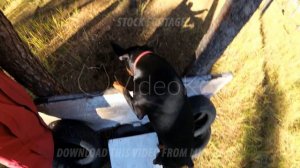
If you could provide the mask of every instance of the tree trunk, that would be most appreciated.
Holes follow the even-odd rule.
[[[262,0],[227,0],[224,5],[219,15],[210,27],[208,31],[201,41],[197,48],[195,52],[195,60],[192,64],[187,74],[188,75],[203,75],[208,74],[211,70],[213,65],[219,58],[225,50],[242,28],[247,22],[259,6]]]
[[[10,22],[0,10],[0,66],[12,76],[21,84],[37,96],[42,97],[56,95],[64,93],[64,89],[52,76],[41,63],[38,58],[33,55],[26,44],[22,42],[20,38],[13,28],[12,24]]]

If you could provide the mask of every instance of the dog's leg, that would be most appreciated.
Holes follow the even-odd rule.
[[[133,111],[135,110],[133,103],[133,97],[132,97],[127,89],[124,89],[123,92],[123,94],[127,102]]]
[[[133,111],[135,111],[135,109],[133,105],[133,97],[132,97],[127,89],[117,81],[116,80],[113,84],[113,87],[124,95],[125,99]]]
[[[113,83],[113,87],[120,92],[123,93],[123,92],[126,88],[117,81],[116,81]]]
[[[127,102],[135,114],[136,114],[137,118],[141,120],[142,118],[143,120],[143,118],[145,114],[144,115],[143,111],[139,105],[140,104],[137,104],[133,97],[132,97],[129,92],[126,88],[123,90],[123,94]]]
[[[142,108],[137,101],[135,101],[133,97],[132,97],[127,89],[117,81],[116,80],[113,84],[114,88],[123,93],[124,96],[127,102],[133,111],[140,120],[143,119],[143,118],[145,114],[143,112],[145,111],[140,108]]]

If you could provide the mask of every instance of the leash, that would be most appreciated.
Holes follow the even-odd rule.
[[[145,51],[143,52],[139,55],[138,56],[135,60],[134,63],[134,69],[133,70],[135,71],[137,63],[138,63],[140,59],[141,59],[145,56],[152,53],[152,51]]]

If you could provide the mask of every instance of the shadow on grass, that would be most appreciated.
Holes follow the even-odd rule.
[[[27,22],[31,20],[36,21],[41,20],[41,18],[44,18],[52,16],[59,12],[57,11],[59,10],[64,11],[64,14],[67,15],[68,13],[72,13],[75,9],[78,10],[82,9],[83,8],[94,1],[96,0],[51,0],[41,7],[37,6],[35,10],[32,12],[25,14],[27,13],[22,14],[22,16],[17,19],[14,24],[15,25],[17,26],[21,24],[25,24]],[[25,5],[29,5],[27,4],[29,3],[24,1]],[[20,5],[20,8],[22,8],[22,5]],[[18,10],[19,10],[19,8],[15,9]]]
[[[140,36],[146,28],[143,26],[136,26],[130,25],[121,26],[118,24],[119,18],[138,18],[145,17],[138,14],[139,7],[135,4],[129,4],[126,8],[124,12],[117,16],[113,16],[113,22],[108,25],[103,21],[105,16],[110,16],[113,11],[124,1],[117,1],[85,25],[70,38],[59,47],[56,51],[52,53],[48,60],[49,64],[53,70],[52,73],[72,92],[80,92],[78,85],[78,77],[82,71],[81,81],[83,90],[90,92],[106,89],[107,85],[111,85],[115,76],[122,81],[127,80],[128,75],[123,67],[115,56],[110,45],[110,41],[114,41],[124,47],[146,44],[153,48],[159,54],[165,58],[173,65],[177,72],[181,73],[187,65],[190,60],[194,58],[194,51],[208,27],[202,28],[203,24],[210,25],[212,21],[212,16],[215,11],[218,0],[214,1],[212,7],[208,12],[208,16],[204,21],[196,16],[201,14],[207,10],[191,11],[193,4],[185,0],[177,6],[166,18],[183,18],[188,25],[194,25],[191,27],[182,25],[178,26],[165,26],[164,23],[157,27],[151,37],[146,39]],[[91,71],[86,68],[82,69],[83,65],[90,67],[97,67]]]
[[[249,123],[246,124],[253,128],[247,130],[246,136],[244,140],[244,152],[242,157],[241,167],[246,168],[274,168],[278,167],[281,160],[281,157],[279,149],[279,135],[280,119],[282,118],[281,113],[278,108],[282,102],[280,102],[280,97],[281,93],[276,84],[276,81],[272,80],[273,79],[277,79],[275,73],[275,77],[271,79],[268,71],[264,68],[265,73],[265,77],[262,84],[264,91],[257,98],[256,107],[256,111],[255,116],[251,116]]]
[[[195,56],[196,56],[195,61],[190,62],[190,69],[186,71],[186,75],[205,75],[211,72],[213,66],[217,60],[221,57],[223,53],[229,45],[234,39],[240,31],[249,20],[258,8],[262,1],[263,0],[255,0],[251,1],[243,0],[236,1],[225,1],[225,2],[221,10],[219,16],[215,20],[214,24],[210,27],[210,31],[207,34],[204,40],[203,39],[197,48]]]
[[[83,26],[62,44],[52,53],[48,55],[47,62],[52,72],[68,89],[70,93],[86,91],[90,92],[102,90],[106,89],[110,83],[108,77],[108,73],[104,67],[94,60],[99,57],[99,53],[101,53],[101,46],[100,37],[98,37],[97,33],[99,30],[108,29],[109,25],[101,24],[102,20],[113,12],[119,5],[121,1],[115,1],[91,20]],[[106,62],[109,61],[105,54],[104,59]],[[89,71],[88,67],[93,67]],[[82,86],[78,86],[79,81]]]
[[[38,8],[36,11],[36,13],[48,13],[53,11],[59,8],[61,8],[66,9],[70,7],[76,3],[75,7],[76,6],[79,10],[80,9],[84,7],[95,0],[50,0],[49,2],[42,7]]]
[[[207,31],[209,26],[213,20],[213,16],[216,10],[216,7],[219,1],[218,0],[214,0],[209,10],[208,9],[204,9],[196,11],[191,10],[193,3],[186,0],[184,0],[166,17],[172,19],[180,18],[185,20],[185,25],[177,26],[173,27],[163,26],[167,23],[163,22],[162,26],[158,27],[151,37],[148,39],[147,44],[153,48],[154,48],[156,52],[167,59],[175,68],[179,74],[183,74],[190,61],[191,62],[194,58],[194,52],[196,49],[203,36]],[[206,18],[203,20],[198,17],[196,17],[207,11],[208,11]]]

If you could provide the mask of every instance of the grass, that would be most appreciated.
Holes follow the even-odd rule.
[[[51,72],[51,65],[48,65],[48,58],[58,47],[64,43],[77,31],[84,25],[95,17],[98,13],[100,11],[106,8],[110,3],[106,0],[102,1],[103,5],[92,0],[77,0],[70,4],[63,4],[63,1],[57,1],[61,4],[55,5],[56,4],[51,5],[51,0],[42,1],[32,0],[28,1],[22,0],[7,0],[6,6],[5,4],[3,10],[6,15],[12,22],[21,39],[27,43],[33,54],[38,56],[48,68]],[[21,10],[28,7],[30,11]],[[83,10],[80,9],[84,6]]]
[[[66,23],[68,18],[72,15],[77,13],[77,11],[75,10],[66,14],[64,13],[63,9],[56,9],[53,13],[47,16],[39,15],[35,17],[27,22],[16,26],[16,29],[20,35],[20,36],[23,40],[27,42],[30,47],[32,52],[36,55],[39,55],[41,59],[42,58],[48,53],[43,52],[54,37],[57,36],[61,37],[60,33],[58,32],[61,32],[65,23]],[[27,29],[30,28],[30,30]]]
[[[138,0],[138,4],[137,11],[139,15],[143,15],[144,12],[146,8],[150,1],[151,0],[145,0],[144,2],[140,0],[139,2]]]
[[[4,12],[6,15],[13,23],[15,28],[23,41],[27,42],[28,45],[33,53],[34,54],[39,56],[39,58],[43,60],[43,62],[47,64],[44,58],[50,53],[44,52],[48,47],[48,45],[55,36],[59,36],[63,29],[63,26],[71,16],[77,14],[78,12],[76,8],[66,10],[63,8],[56,8],[45,13],[36,12],[38,8],[43,8],[45,4],[38,1],[9,0],[12,1],[4,8]],[[26,21],[18,21],[21,19],[17,17],[22,14],[30,16]],[[21,9],[27,7],[34,11],[29,14]]]
[[[299,122],[300,116],[299,112],[300,108],[300,75],[299,77],[300,64],[299,60],[300,52],[299,44],[300,40],[300,32],[295,29],[295,23],[292,18],[279,12],[280,8],[277,2],[272,4],[264,16],[260,17],[259,10],[251,19],[227,49],[220,60],[216,64],[213,71],[217,73],[228,71],[234,72],[234,80],[213,99],[214,103],[217,105],[218,117],[213,127],[213,134],[211,142],[199,160],[199,164],[203,167],[292,167],[296,168],[300,166],[300,150],[299,146],[300,132]]]
[[[217,109],[217,117],[212,129],[212,137],[208,146],[196,161],[196,167],[224,167],[228,168],[247,167],[268,167],[295,168],[300,167],[300,73],[300,30],[296,28],[300,23],[300,14],[295,12],[295,7],[283,0],[275,0],[264,15],[260,17],[260,8],[254,15],[224,52],[222,57],[218,60],[213,69],[213,73],[220,73],[230,71],[234,74],[234,80],[212,99]],[[101,12],[113,3],[109,1],[95,1],[81,8],[79,4],[68,7],[58,7],[50,12],[32,15],[32,11],[20,11],[31,17],[20,22],[18,8],[30,5],[30,9],[42,8],[46,3],[35,3],[38,1],[30,1],[31,3],[24,4],[25,0],[6,0],[5,3],[0,3],[0,7],[12,22],[21,37],[30,47],[31,51],[40,58],[47,65],[50,70],[58,68],[47,62],[46,58],[54,56],[54,51],[68,41],[75,33],[92,20]],[[155,16],[166,17],[179,1],[165,1],[163,6],[155,1],[145,1],[138,2],[137,15],[147,15],[151,14]],[[108,25],[109,35],[101,34],[105,36],[104,40],[117,40],[110,37],[115,33],[124,39],[129,39],[132,34],[119,33],[119,27],[113,30],[113,22],[107,22],[113,17],[112,12],[95,26]],[[138,38],[133,39],[142,41],[151,37],[156,31],[157,27],[150,24],[142,32]],[[68,68],[67,64],[60,65],[65,72],[60,74],[67,77],[70,82],[76,83],[76,75],[71,73],[76,70]],[[61,54],[84,50],[84,46],[80,44],[72,47],[66,47],[60,50]],[[70,64],[75,64],[75,69],[80,69],[81,65],[87,56],[83,56],[68,60]],[[192,7],[194,11],[202,9],[199,1],[193,1],[194,5]],[[163,34],[169,33],[167,29],[162,29],[159,39],[165,41]],[[106,47],[97,45],[95,49],[106,51]],[[173,58],[169,59],[175,63],[180,63],[181,59]],[[160,6],[165,8],[161,13],[157,10]],[[101,28],[90,31],[94,34]],[[178,32],[178,38],[185,38]],[[71,57],[68,53],[63,59]],[[189,52],[182,46],[183,52]],[[91,37],[87,32],[86,38]],[[163,53],[171,51],[159,51]],[[196,30],[184,30],[188,31],[198,31]],[[152,13],[150,8],[154,8]],[[170,9],[166,8],[169,4]]]

